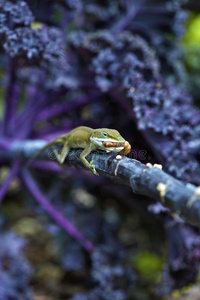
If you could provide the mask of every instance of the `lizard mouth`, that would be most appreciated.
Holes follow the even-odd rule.
[[[112,147],[116,148],[120,147],[124,147],[124,142],[117,142],[105,141],[101,143],[103,144],[103,146],[107,148],[112,148],[110,147],[114,148]]]

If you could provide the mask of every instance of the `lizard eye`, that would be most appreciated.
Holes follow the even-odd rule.
[[[108,136],[108,134],[104,132],[102,133],[101,134],[102,139],[103,138],[107,138]]]

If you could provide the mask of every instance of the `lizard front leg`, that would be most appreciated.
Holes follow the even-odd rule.
[[[85,157],[89,154],[90,154],[91,151],[95,150],[95,147],[94,146],[90,144],[90,145],[85,148],[82,152],[80,156],[82,162],[93,174],[98,175],[99,175],[95,168],[95,164],[94,166],[93,161],[94,160],[90,161],[90,163],[87,161]]]

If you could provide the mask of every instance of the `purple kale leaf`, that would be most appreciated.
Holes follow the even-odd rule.
[[[195,282],[199,270],[200,248],[200,244],[199,229],[191,227],[186,225],[175,223],[168,221],[166,224],[166,229],[168,248],[168,260],[164,267],[163,272],[163,276],[162,281],[157,287],[157,293],[160,295],[168,294],[174,289],[179,289],[189,284]]]
[[[162,163],[164,169],[182,180],[200,184],[199,151],[200,144],[199,111],[182,87],[166,80],[166,76],[178,83],[185,74],[180,58],[182,54],[177,45],[177,39],[183,34],[185,17],[187,13],[184,9],[184,0],[146,1],[94,1],[69,0],[49,1],[11,1],[0,1],[0,29],[1,45],[0,49],[3,72],[2,83],[6,82],[5,111],[1,124],[0,139],[1,153],[8,152],[13,140],[32,139],[50,139],[62,134],[79,125],[86,125],[94,128],[102,126],[117,128],[129,138],[135,149],[148,149],[152,154],[152,160]],[[125,299],[133,281],[133,272],[124,263],[120,243],[114,239],[116,232],[107,225],[92,212],[89,218],[85,211],[86,223],[78,218],[77,227],[81,228],[85,236],[96,244],[96,249],[90,259],[91,269],[86,271],[90,282],[90,290],[87,295],[77,295],[73,299]],[[164,274],[168,281],[168,293],[173,288],[177,288],[194,281],[197,275],[197,268],[199,260],[199,241],[191,228],[184,234],[185,226],[180,229],[175,226],[169,234],[167,241],[172,250]],[[22,275],[22,281],[16,276],[16,272],[29,274],[20,258],[21,254],[12,251],[8,259],[4,256],[10,252],[7,239],[2,235],[0,254],[3,276],[5,289],[0,290],[5,300],[8,293],[29,297],[28,283]],[[67,236],[61,251],[61,263],[66,272],[74,272],[84,268],[86,264],[85,256],[80,246]],[[1,194],[3,196],[14,176],[21,176],[23,162],[17,161],[11,165],[11,174],[2,185]],[[34,181],[28,181],[41,203],[49,203],[39,190],[35,188]],[[55,172],[59,169],[40,163],[40,169]],[[80,182],[85,177],[78,171],[74,176],[74,181],[78,177]],[[34,29],[33,21],[41,22],[41,29]],[[43,180],[42,172],[37,172],[36,178]],[[0,157],[1,166],[10,164]],[[188,236],[193,240],[188,246]],[[47,206],[55,213],[51,206]],[[72,218],[66,213],[67,218]]]
[[[16,3],[16,1],[7,1],[1,0],[0,3],[1,18],[0,19],[0,34],[6,33],[8,34],[13,30],[18,27],[30,26],[34,19],[33,15],[25,1],[21,0]]]
[[[89,65],[87,72],[85,75],[90,81],[93,86],[97,86],[102,93],[106,93],[113,99],[122,102],[132,100],[133,113],[132,117],[137,126],[138,130],[142,133],[146,141],[154,152],[155,157],[164,165],[165,170],[183,180],[199,184],[199,177],[200,171],[198,159],[198,149],[200,112],[193,104],[190,96],[180,88],[170,83],[160,76],[159,71],[159,63],[152,50],[142,38],[133,35],[129,32],[124,32],[114,36],[107,31],[102,31],[92,34],[88,34],[81,32],[71,34],[69,38],[70,46],[77,51],[80,62],[84,62],[84,66]],[[80,64],[79,74],[82,74],[82,65]]]
[[[89,266],[88,268],[87,257],[84,253],[82,247],[58,229],[54,238],[54,242],[60,258],[60,262],[62,267],[73,276],[84,270],[87,270],[83,277],[83,285],[87,286],[89,291],[87,294],[77,295],[72,298],[73,300],[79,297],[89,297],[86,299],[102,299],[106,300],[111,299],[127,299],[133,289],[136,277],[133,268],[126,263],[126,250],[118,238],[119,230],[119,226],[115,223],[108,223],[103,216],[97,211],[96,207],[87,208],[80,204],[76,204],[71,201],[63,206],[63,210],[70,221],[74,223],[78,228],[82,228],[82,231],[86,237],[96,244],[95,250],[91,253]]]
[[[32,270],[27,260],[22,251],[25,245],[24,239],[18,236],[14,233],[10,231],[4,232],[1,231],[0,240],[0,299],[11,300],[9,299],[18,300],[23,300],[21,299],[27,300],[32,299],[32,292],[29,286],[29,281],[32,274]]]

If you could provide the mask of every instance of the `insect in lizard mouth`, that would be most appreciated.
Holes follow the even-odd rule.
[[[108,149],[109,149],[109,148],[113,150],[113,151],[115,150],[120,153],[119,154],[123,155],[127,155],[130,151],[131,150],[131,146],[130,146],[129,142],[125,141],[126,142],[117,142],[109,141],[105,141],[101,143],[103,144],[102,145]],[[108,152],[110,150],[107,150],[107,151]]]
[[[112,147],[116,147],[114,148],[119,147],[124,147],[124,142],[115,142],[107,141],[103,141],[102,143],[104,147],[108,148]]]

